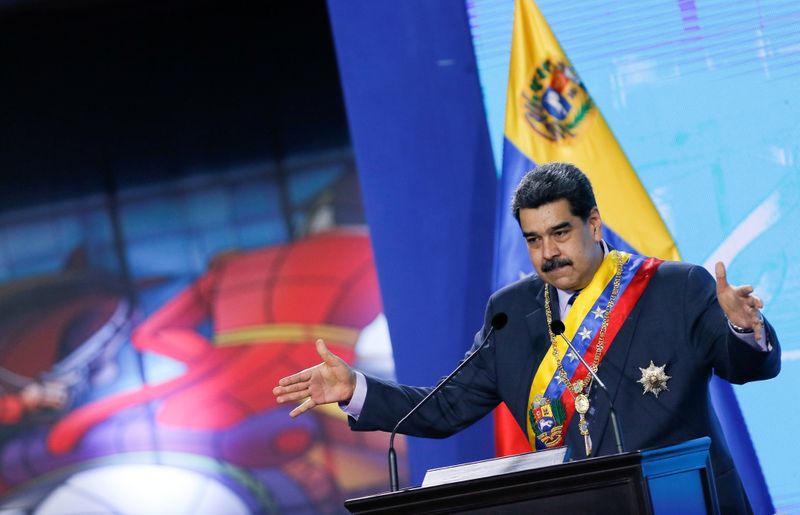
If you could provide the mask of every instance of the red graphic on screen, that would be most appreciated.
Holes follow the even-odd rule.
[[[188,369],[184,374],[172,380],[101,400],[72,412],[52,428],[47,445],[54,454],[70,451],[87,431],[116,412],[155,399],[160,399],[156,414],[159,424],[185,429],[218,430],[229,428],[251,415],[276,407],[271,389],[281,377],[319,362],[313,343],[318,337],[324,337],[332,351],[351,362],[359,330],[375,319],[382,310],[368,236],[361,230],[340,229],[323,233],[289,244],[224,256],[218,259],[202,277],[153,314],[133,332],[133,343],[138,349],[167,356],[184,363]],[[308,442],[299,434],[287,434],[278,438],[278,447],[296,450]],[[214,341],[208,340],[195,329],[207,318],[213,322]]]

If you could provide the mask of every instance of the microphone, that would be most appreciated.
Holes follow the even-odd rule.
[[[396,452],[394,448],[394,439],[398,430],[402,424],[444,386],[478,354],[486,344],[491,336],[496,332],[504,328],[508,321],[508,317],[506,313],[501,312],[494,315],[490,323],[491,327],[475,351],[464,359],[450,374],[441,381],[418,403],[398,422],[391,433],[389,447],[388,455],[390,478],[390,491],[395,492],[399,490]]]
[[[608,400],[610,407],[610,416],[614,433],[618,453],[623,453],[624,449],[622,437],[619,427],[613,402],[608,389],[593,369],[588,364],[580,353],[576,349],[568,338],[564,334],[565,326],[561,320],[553,320],[550,324],[550,328],[553,333],[562,337],[572,351],[578,358],[605,394]]]

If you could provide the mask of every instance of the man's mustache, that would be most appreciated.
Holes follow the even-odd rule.
[[[573,264],[571,260],[567,258],[556,258],[544,261],[542,265],[542,272],[547,273],[561,267],[570,266]]]

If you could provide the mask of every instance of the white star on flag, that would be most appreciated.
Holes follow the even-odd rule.
[[[568,357],[570,361],[575,361],[578,359],[576,355],[570,350],[566,355],[567,359]]]
[[[589,330],[585,327],[583,327],[581,331],[577,334],[583,339],[590,339],[591,337],[591,331]]]
[[[603,317],[605,312],[606,311],[598,306],[592,311],[592,315],[593,313],[595,319],[598,319]]]

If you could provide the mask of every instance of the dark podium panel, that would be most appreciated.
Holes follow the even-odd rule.
[[[713,476],[708,453],[710,438],[701,438],[674,446],[576,461],[559,465],[422,488],[414,488],[349,500],[344,505],[354,514],[404,513],[425,514],[455,513],[462,514],[514,514],[525,513],[548,514],[677,514],[686,515],[719,513]]]

